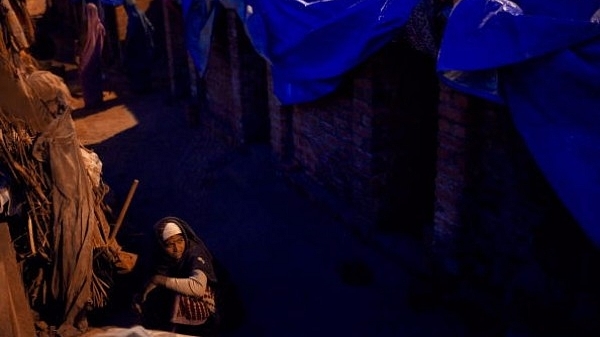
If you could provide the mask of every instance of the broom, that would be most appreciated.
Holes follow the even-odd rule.
[[[109,236],[108,243],[110,247],[116,248],[116,257],[115,266],[117,267],[118,273],[122,274],[130,272],[134,267],[138,258],[137,254],[123,251],[116,241],[116,236],[121,227],[126,213],[128,209],[139,182],[140,180],[134,179],[116,222]]]

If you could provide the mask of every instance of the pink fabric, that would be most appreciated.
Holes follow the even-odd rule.
[[[80,56],[81,68],[85,68],[91,60],[96,57],[95,55],[101,54],[103,49],[105,30],[104,26],[101,21],[98,13],[98,9],[94,3],[88,3],[85,10],[86,14],[87,26],[85,43]]]
[[[99,17],[96,5],[90,3],[86,5],[86,14],[87,26],[85,43],[80,56],[80,69],[81,83],[83,91],[83,96],[86,107],[92,107],[96,106],[102,102],[103,98],[102,71],[102,52],[104,43],[105,29]]]

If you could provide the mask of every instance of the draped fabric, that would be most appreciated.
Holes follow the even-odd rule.
[[[600,197],[600,113],[600,31],[599,16],[600,0],[557,0],[553,1],[531,0],[510,1],[506,0],[462,0],[456,6],[449,17],[438,60],[438,70],[448,83],[466,92],[507,104],[515,124],[540,168],[559,197],[593,242],[600,245],[600,208],[596,206]]]
[[[182,8],[184,23],[186,47],[199,75],[203,76],[205,74],[208,62],[208,58],[212,37],[213,25],[216,7],[216,1],[210,0],[184,0],[182,3]]]
[[[132,87],[135,92],[145,92],[151,89],[152,77],[152,72],[154,57],[154,27],[143,11],[139,9],[134,0],[125,0],[124,7],[127,14],[127,27],[124,48],[124,67]]]
[[[59,305],[58,309],[62,311],[63,321],[59,330],[62,336],[68,336],[77,333],[75,328],[87,306],[99,307],[104,304],[104,298],[98,298],[98,294],[105,293],[105,289],[101,289],[93,282],[98,279],[93,270],[93,253],[95,248],[104,247],[108,244],[107,239],[110,228],[103,212],[102,199],[103,195],[98,195],[81,155],[82,146],[77,137],[69,105],[71,97],[66,86],[59,77],[47,71],[35,71],[26,77],[25,81],[31,92],[32,100],[41,102],[45,108],[53,117],[42,132],[37,136],[32,149],[32,157],[41,162],[47,162],[49,168],[47,185],[49,189],[48,198],[51,202],[51,251],[52,271],[50,279],[50,289],[52,297]],[[103,183],[97,187],[102,188]]]
[[[99,229],[103,228],[107,229],[107,223],[103,224],[96,218],[94,200],[90,182],[80,157],[79,144],[70,114],[66,113],[57,117],[40,137],[35,146],[42,146],[46,148],[45,154],[50,165],[51,177],[53,183],[51,192],[52,210],[54,215],[53,232],[55,252],[54,257],[53,274],[51,288],[53,297],[63,305],[65,321],[63,325],[68,326],[75,325],[77,317],[92,299],[92,275],[91,270],[93,254],[93,248],[104,244],[102,238],[105,233],[100,234]]]
[[[105,28],[100,19],[97,6],[92,3],[88,3],[85,7],[87,25],[84,44],[80,57],[80,71],[81,83],[83,91],[83,96],[86,107],[95,107],[103,101],[102,58],[102,53],[104,45]]]
[[[264,0],[253,3],[253,14],[247,14],[246,22],[252,39],[262,39],[259,50],[271,63],[275,95],[285,104],[296,103],[313,100],[333,91],[341,81],[343,74],[366,59],[392,39],[406,22],[417,0],[377,0],[355,1],[348,0],[326,1],[272,1]]]
[[[284,104],[291,104],[315,100],[334,91],[341,81],[343,74],[365,60],[397,35],[398,31],[406,24],[414,7],[420,0],[219,0],[181,0],[185,33],[185,41],[187,49],[196,69],[202,77],[207,69],[215,12],[219,5],[233,10],[238,14],[243,26],[255,49],[271,66],[275,96]],[[116,6],[123,4],[123,0],[100,0],[103,4]]]
[[[222,0],[220,4],[237,12],[254,47],[271,65],[275,95],[284,105],[314,100],[331,92],[338,86],[344,73],[366,59],[395,36],[400,28],[406,23],[417,0],[315,0],[311,1],[297,0]],[[209,47],[212,22],[214,14],[214,1],[206,0],[183,0],[182,5],[186,25],[189,50],[196,66],[201,73],[205,70]]]
[[[26,258],[22,261],[24,270],[40,268],[34,280],[23,276],[33,305],[52,303],[54,317],[60,320],[60,336],[72,336],[81,332],[77,328],[86,306],[100,307],[105,299],[106,290],[95,283],[98,279],[93,270],[93,248],[105,247],[109,226],[103,210],[102,193],[93,187],[87,169],[83,163],[80,152],[83,147],[77,139],[71,115],[72,98],[66,85],[61,78],[47,71],[38,70],[35,62],[23,48],[23,44],[29,45],[31,40],[19,41],[17,34],[26,31],[28,17],[21,17],[16,21],[6,16],[0,16],[0,27],[13,27],[0,33],[0,91],[2,95],[0,106],[2,133],[2,149],[0,159],[11,170],[13,181],[24,195],[23,217],[31,221],[32,238],[31,259]]]
[[[22,1],[1,0],[0,5],[2,8],[3,15],[5,15],[8,26],[2,28],[8,30],[12,41],[19,50],[21,50],[29,47],[32,40],[33,42],[34,33],[34,29],[31,23],[27,18],[27,11]]]

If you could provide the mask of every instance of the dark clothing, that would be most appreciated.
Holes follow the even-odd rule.
[[[149,293],[145,301],[142,305],[142,321],[141,323],[145,328],[150,329],[167,331],[171,331],[174,327],[170,320],[173,310],[174,296],[173,292],[165,288],[159,287]]]
[[[85,106],[88,108],[96,107],[102,103],[103,99],[102,53],[104,44],[105,29],[100,19],[97,6],[89,2],[86,6],[86,14],[87,26],[84,45],[80,57],[80,78]]]
[[[157,288],[149,294],[143,305],[142,325],[148,329],[177,332],[181,334],[206,337],[217,335],[218,329],[218,319],[216,315],[211,316],[204,324],[195,326],[190,325],[174,324],[170,321],[173,309],[174,296],[173,292],[165,288]]]
[[[165,217],[155,224],[154,228],[157,245],[154,270],[154,274],[162,275],[175,278],[186,278],[191,276],[194,270],[200,270],[207,276],[207,289],[218,290],[217,278],[213,266],[213,259],[211,253],[186,222],[178,218],[172,217]],[[155,329],[171,331],[194,335],[212,335],[216,329],[218,315],[212,314],[206,322],[200,325],[191,325],[173,324],[172,320],[176,293],[164,287],[158,287],[150,292],[143,306],[144,318],[144,326]],[[162,236],[165,224],[170,222],[175,223],[181,230],[187,245],[181,258],[177,260],[167,255],[164,249],[164,242]]]
[[[193,269],[199,269],[205,273],[210,282],[216,283],[217,279],[214,271],[212,262],[213,258],[207,247],[186,222],[176,217],[165,217],[155,224],[154,228],[157,241],[160,248],[157,254],[157,262],[155,270],[157,274],[173,277],[188,277]],[[181,259],[177,261],[168,256],[163,249],[164,242],[161,238],[164,225],[169,222],[174,222],[182,229],[186,242],[186,248]]]
[[[154,28],[150,21],[142,10],[137,7],[134,0],[125,0],[124,5],[128,18],[128,22],[124,47],[124,67],[133,91],[139,93],[147,92],[151,89],[152,77],[152,71],[154,52],[154,42],[153,40]]]

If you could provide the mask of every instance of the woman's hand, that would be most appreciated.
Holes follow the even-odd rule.
[[[146,286],[142,294],[141,299],[141,303],[145,302],[146,299],[148,294],[157,287],[160,286],[164,286],[166,282],[167,277],[162,275],[157,274],[152,277]]]
[[[143,292],[141,298],[141,303],[144,303],[146,300],[148,294],[157,287],[157,285],[151,282],[146,286],[146,287]]]
[[[155,275],[154,275],[150,281],[151,284],[153,284],[157,286],[165,286],[167,279],[167,277],[163,275],[157,275],[159,274]]]
[[[144,290],[141,295],[134,296],[133,307],[138,313],[142,313],[142,304],[146,301],[148,294],[158,286],[165,286],[167,278],[166,276],[157,274],[152,277],[146,286]]]
[[[137,314],[143,314],[143,304],[145,300],[144,296],[139,294],[135,294],[137,295],[134,295],[132,305],[133,308]]]

